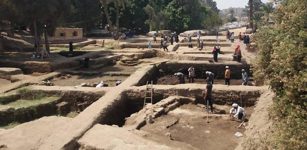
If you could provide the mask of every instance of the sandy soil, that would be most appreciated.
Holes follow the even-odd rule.
[[[198,105],[188,104],[180,107],[171,112],[167,115],[157,118],[153,124],[147,125],[140,130],[142,130],[152,133],[148,138],[162,144],[168,145],[172,145],[172,142],[182,142],[190,145],[197,149],[214,150],[225,150],[234,149],[241,140],[234,135],[237,132],[244,132],[243,128],[238,129],[237,126],[241,123],[229,120],[228,117],[222,118],[210,118],[208,124],[205,116],[206,114],[203,108],[196,106]],[[170,136],[171,140],[167,141],[157,138],[160,136]]]
[[[12,81],[4,79],[0,78],[0,87],[4,87],[12,83],[10,82]]]
[[[115,86],[115,82],[118,80],[121,80],[122,82],[128,77],[126,76],[92,76],[72,75],[70,76],[72,77],[63,79],[60,77],[54,78],[51,82],[58,86],[77,86],[83,83],[96,84],[97,84],[101,81],[104,81],[104,83],[109,85],[110,86]]]

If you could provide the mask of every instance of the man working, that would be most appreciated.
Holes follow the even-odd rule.
[[[178,73],[173,74],[178,77],[179,83],[180,84],[184,84],[185,83],[184,74],[181,72],[176,72]]]
[[[242,85],[246,85],[244,86],[248,85],[248,82],[249,78],[247,73],[243,68],[242,71],[242,83],[243,81]]]
[[[210,72],[211,71],[206,71],[206,78],[207,84],[214,84],[214,73]]]
[[[242,55],[240,47],[240,45],[236,45],[238,46],[236,47],[235,52],[233,56],[233,60],[236,61],[241,62]]]
[[[214,61],[217,62],[218,62],[218,55],[220,52],[220,46],[216,45],[215,47],[214,45],[214,48],[212,52]]]
[[[240,107],[238,104],[234,103],[232,106],[232,108],[230,110],[230,117],[243,122],[245,118],[245,112],[244,108]]]
[[[188,70],[189,74],[189,83],[194,83],[195,73],[195,69],[192,65]]]
[[[227,67],[226,65],[225,70],[226,68],[225,73],[225,85],[230,85],[230,78],[231,72],[228,65]]]
[[[206,87],[206,91],[204,95],[205,103],[207,107],[207,110],[210,105],[210,107],[211,112],[213,112],[213,108],[212,95],[212,91],[213,85],[209,83],[208,83]]]

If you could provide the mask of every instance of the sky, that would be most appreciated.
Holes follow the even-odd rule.
[[[221,9],[226,9],[232,7],[244,7],[248,4],[248,0],[213,0],[217,2],[217,5],[218,9],[223,10]],[[265,3],[269,1],[270,0],[260,0]]]

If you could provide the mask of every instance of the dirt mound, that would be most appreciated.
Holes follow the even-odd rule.
[[[177,77],[173,75],[167,75],[158,79],[157,83],[163,85],[174,85],[179,84],[179,82],[178,77]]]

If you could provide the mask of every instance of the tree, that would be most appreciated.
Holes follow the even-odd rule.
[[[264,79],[269,83],[271,88],[276,94],[276,95],[273,101],[274,102],[271,115],[274,121],[273,134],[269,136],[271,140],[269,145],[273,147],[269,149],[289,149],[302,150],[307,148],[306,138],[307,140],[306,121],[307,116],[306,87],[307,80],[306,61],[306,54],[307,50],[306,46],[307,36],[307,0],[282,0],[276,7],[275,11],[273,14],[275,25],[264,26],[256,35],[257,44],[260,51],[258,55],[256,76],[257,80]]]
[[[29,0],[11,0],[17,12],[17,19],[20,24],[23,24],[27,26],[31,26],[32,32],[34,36],[34,42],[36,51],[39,52],[41,44],[40,39],[41,41],[41,35],[43,31],[43,25],[47,25],[49,30],[53,30],[57,24],[62,15],[64,15],[69,10],[70,6],[70,0],[31,0],[29,3]]]
[[[108,23],[111,28],[112,32],[114,29],[114,23],[116,27],[116,31],[117,33],[120,29],[120,20],[122,13],[122,12],[125,8],[128,1],[126,0],[100,0],[101,4],[103,8],[104,15],[106,16],[107,20]],[[112,16],[110,12],[110,5],[113,5],[113,7],[111,7],[115,9],[114,17],[115,16],[113,20],[115,20],[116,21],[112,21]]]
[[[237,20],[234,15],[235,13],[234,9],[232,7],[229,12],[230,12],[229,20],[227,21],[232,22],[238,21]]]
[[[71,0],[71,10],[70,12],[65,14],[65,15],[60,21],[60,25],[68,27],[79,27],[84,29],[85,33],[89,30],[95,28],[97,28],[102,21],[101,20],[102,16],[101,11],[101,5],[99,0]]]
[[[148,19],[148,16],[144,9],[149,2],[149,0],[129,0],[127,4],[126,9],[123,11],[122,16],[120,20],[120,24],[124,27],[125,27],[129,29],[133,29],[137,32],[140,33],[144,33],[148,31],[149,29],[148,25],[144,21]]]

